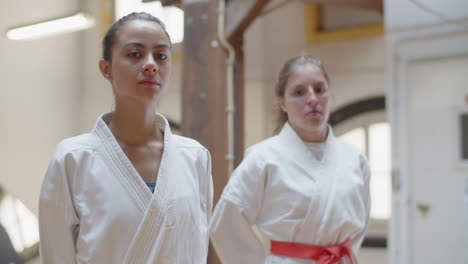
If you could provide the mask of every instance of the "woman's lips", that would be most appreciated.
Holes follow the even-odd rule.
[[[309,111],[306,115],[307,116],[317,116],[321,115],[321,112],[316,110],[311,110],[313,111]]]
[[[160,86],[160,83],[155,80],[151,79],[145,79],[147,80],[143,80],[137,83],[141,84],[139,85],[150,86]]]

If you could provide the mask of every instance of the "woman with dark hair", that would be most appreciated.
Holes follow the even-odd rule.
[[[171,70],[171,42],[162,21],[146,13],[133,13],[122,18],[110,27],[103,40],[103,59],[98,63],[102,74],[111,83],[115,104],[115,111],[101,115],[90,133],[66,139],[59,143],[53,156],[43,183],[39,203],[39,214],[41,245],[41,256],[43,263],[192,263],[206,263],[208,246],[208,225],[211,214],[212,196],[211,162],[209,152],[196,141],[172,134],[167,119],[154,111],[163,92]]]
[[[276,88],[276,93],[280,110],[280,133],[249,148],[246,152],[245,158],[233,173],[215,209],[210,226],[210,235],[216,251],[224,264],[247,263],[251,264],[270,263],[307,264],[357,263],[356,255],[364,237],[369,216],[370,205],[369,190],[369,168],[367,158],[355,148],[334,137],[332,129],[328,124],[330,91],[329,86],[329,79],[321,60],[311,56],[300,56],[287,61],[280,73]]]

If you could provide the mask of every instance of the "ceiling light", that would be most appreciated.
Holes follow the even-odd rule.
[[[74,32],[90,28],[95,25],[95,21],[93,17],[87,14],[83,13],[78,13],[75,15],[71,16],[54,20],[43,22],[21,27],[16,28],[8,30],[7,34],[7,38],[11,40],[27,40],[40,38],[48,36],[70,32]]]

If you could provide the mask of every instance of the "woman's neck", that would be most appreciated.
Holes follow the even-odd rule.
[[[329,131],[328,132],[329,129],[327,124],[323,124],[325,125],[318,127],[315,129],[304,129],[300,127],[295,127],[291,126],[296,132],[303,141],[306,142],[316,143],[325,142],[327,139]]]
[[[116,103],[116,106],[114,114],[109,124],[111,131],[119,142],[129,145],[142,145],[151,141],[162,141],[163,137],[162,132],[158,129],[156,129],[157,116],[154,112],[154,106],[146,106],[146,107],[131,105],[125,105]]]

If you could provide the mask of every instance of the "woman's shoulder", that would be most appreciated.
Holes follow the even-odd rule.
[[[201,159],[204,163],[207,160],[211,160],[211,156],[210,153],[207,148],[206,148],[200,143],[194,139],[182,136],[177,135],[173,135],[173,141],[175,142],[175,146],[178,152],[182,154],[183,156],[187,156],[197,160]]]
[[[206,149],[203,145],[196,140],[194,139],[178,135],[173,135],[176,147],[181,148],[192,149],[190,148],[201,149]]]
[[[281,149],[281,142],[278,141],[278,136],[276,135],[271,137],[270,137],[252,145],[246,149],[246,154],[253,155],[259,157],[265,155],[273,153],[271,152],[276,153],[276,149]]]
[[[55,150],[54,157],[62,157],[68,154],[81,151],[93,151],[96,149],[98,142],[92,134],[88,133],[82,134],[77,136],[66,138],[58,143]]]

